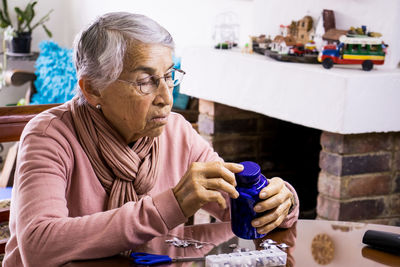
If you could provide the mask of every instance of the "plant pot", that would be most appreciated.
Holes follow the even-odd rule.
[[[32,37],[31,36],[31,32],[23,32],[21,33],[16,33],[16,35],[11,41],[10,49],[12,53],[29,54],[30,52],[31,45],[31,41]]]

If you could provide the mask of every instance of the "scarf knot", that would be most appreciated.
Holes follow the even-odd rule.
[[[135,143],[132,148],[128,146],[118,132],[110,125],[101,112],[87,103],[79,105],[75,97],[72,101],[72,116],[79,141],[91,164],[98,179],[109,196],[107,208],[112,209],[117,208],[130,201],[137,201],[152,189],[156,181],[156,168],[159,151],[159,138],[145,137],[138,139]]]

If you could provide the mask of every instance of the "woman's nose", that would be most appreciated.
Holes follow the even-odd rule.
[[[173,98],[172,94],[173,90],[173,87],[169,87],[165,79],[161,78],[159,81],[159,83],[158,87],[156,91],[155,105],[160,105],[160,104],[164,105],[168,105],[172,104]]]

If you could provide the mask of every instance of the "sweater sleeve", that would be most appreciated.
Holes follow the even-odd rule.
[[[107,257],[132,248],[153,238],[167,233],[168,231],[186,220],[171,190],[166,191],[153,197],[145,197],[136,203],[128,202],[120,208],[79,217],[69,217],[66,196],[67,179],[73,170],[73,156],[66,146],[59,140],[37,134],[29,134],[21,141],[16,179],[14,186],[14,194],[11,212],[15,222],[17,241],[24,266],[42,266],[43,262],[48,266],[57,266],[73,260]],[[168,213],[165,212],[165,207],[164,203],[168,203]],[[174,213],[174,217],[169,216]]]

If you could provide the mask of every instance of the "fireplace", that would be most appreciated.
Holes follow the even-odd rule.
[[[320,141],[321,131],[276,119],[256,113],[208,101],[200,100],[199,109],[200,113],[198,126],[200,134],[211,143],[215,150],[225,161],[238,162],[249,160],[256,162],[261,166],[262,172],[267,178],[281,177],[295,187],[300,199],[300,217],[306,219],[312,219],[316,218],[317,194],[317,183],[320,170],[318,162],[321,149]]]
[[[306,127],[248,111],[213,102],[199,99],[199,112],[198,129],[200,133],[214,148],[225,161],[239,162],[246,160],[251,160],[260,164],[263,173],[268,179],[277,176],[283,178],[294,186],[299,196],[300,202],[300,218],[307,219],[318,219],[358,221],[395,225],[400,225],[400,132],[355,134],[338,134]]]

